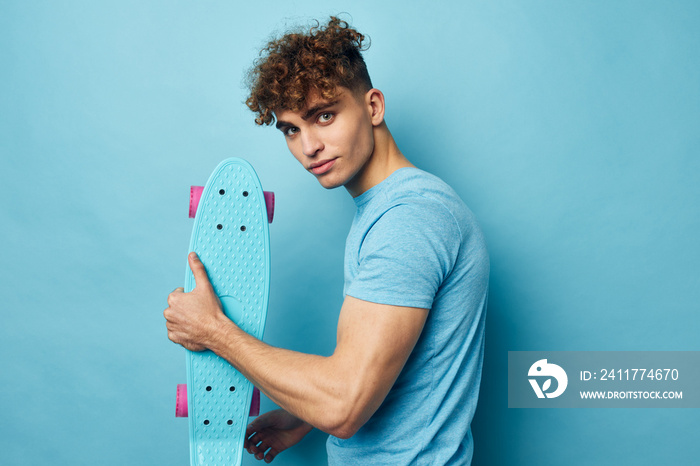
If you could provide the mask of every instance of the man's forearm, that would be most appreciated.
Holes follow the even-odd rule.
[[[270,346],[246,333],[224,316],[212,334],[207,346],[214,352],[228,361],[272,400],[285,410],[314,426],[333,435],[344,436],[347,415],[348,383],[344,379],[342,370],[331,357],[326,357],[301,353]]]

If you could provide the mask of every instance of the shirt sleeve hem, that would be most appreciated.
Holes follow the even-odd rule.
[[[351,296],[357,299],[374,303],[387,305],[428,309],[432,308],[432,300],[416,297],[394,294],[388,294],[384,293],[380,294],[366,293],[367,294],[360,293],[350,290],[350,292],[346,293],[346,296]]]

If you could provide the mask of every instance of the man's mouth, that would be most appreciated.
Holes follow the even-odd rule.
[[[332,159],[325,161],[321,161],[311,165],[310,168],[313,173],[317,175],[322,174],[326,172],[331,168],[334,163],[336,159]]]

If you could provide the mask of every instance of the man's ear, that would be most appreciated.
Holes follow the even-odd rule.
[[[368,91],[365,95],[365,99],[371,120],[373,126],[379,126],[383,122],[385,110],[385,99],[383,94],[380,90],[373,88]]]

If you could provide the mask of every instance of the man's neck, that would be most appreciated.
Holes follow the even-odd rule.
[[[401,168],[414,166],[400,151],[393,138],[385,122],[382,122],[382,124],[374,128],[374,149],[368,161],[352,180],[345,184],[345,188],[353,198],[357,197],[384,180],[395,171]]]

